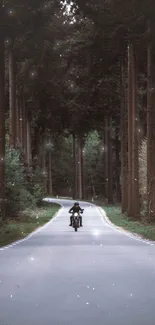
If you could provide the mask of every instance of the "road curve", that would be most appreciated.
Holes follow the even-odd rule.
[[[83,217],[83,227],[76,234],[69,224],[69,218],[68,211],[72,204],[70,200],[60,200],[63,207],[53,221],[24,241],[19,242],[18,244],[0,251],[0,325],[117,325],[154,325],[155,321],[155,247],[130,237],[123,232],[119,232],[107,224],[96,207],[88,203],[81,203],[85,210]]]

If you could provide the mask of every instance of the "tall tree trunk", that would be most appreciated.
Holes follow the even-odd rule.
[[[40,169],[43,169],[44,166],[43,161],[43,155],[44,157],[43,153],[44,143],[44,138],[43,133],[40,137],[40,141],[39,152],[39,165]]]
[[[23,114],[22,101],[20,96],[19,103],[19,133],[20,147],[21,151],[23,148]]]
[[[139,184],[139,167],[138,146],[138,139],[137,120],[136,121],[137,114],[137,81],[136,60],[134,48],[132,45],[132,218],[136,220],[140,218],[140,205]]]
[[[121,188],[122,208],[122,213],[123,213],[127,212],[128,208],[128,160],[127,151],[128,135],[127,137],[128,121],[127,105],[126,98],[126,82],[125,66],[124,62],[122,62],[121,67]]]
[[[44,177],[44,184],[45,194],[47,194],[47,168],[46,153],[45,144],[45,140],[44,138],[43,145],[43,149],[44,147],[42,161],[42,165]]]
[[[19,149],[20,145],[20,110],[19,99],[17,96],[16,101],[16,140],[17,146]]]
[[[28,166],[31,166],[32,162],[32,158],[31,143],[31,126],[29,117],[27,117],[27,162]]]
[[[27,154],[26,149],[27,151],[27,133],[26,129],[27,123],[26,124],[27,120],[27,110],[26,103],[23,95],[22,102],[22,144],[23,152],[26,159]]]
[[[112,119],[113,118],[109,117],[108,122],[108,203],[111,204],[113,203],[113,175],[112,162],[113,158],[112,147]]]
[[[120,179],[120,146],[119,133],[119,129],[116,125],[115,134],[115,158],[116,168],[115,172],[116,180],[116,200],[117,202],[121,202],[121,196]]]
[[[4,201],[5,197],[5,166],[4,162],[5,156],[5,74],[4,55],[4,40],[0,32],[0,205],[1,211],[0,211],[2,219],[5,219],[5,205]]]
[[[73,151],[74,167],[74,181],[73,194],[73,198],[76,199],[77,197],[77,152],[76,148],[77,150],[76,143],[76,137],[74,133],[73,134]]]
[[[104,131],[104,139],[105,143],[104,150],[104,154],[105,160],[104,158],[105,172],[105,187],[106,197],[108,201],[108,203],[113,203],[113,184],[112,165],[112,122],[111,117],[106,116],[105,118]]]
[[[149,42],[147,54],[147,77],[148,81],[147,90],[147,178],[148,206],[148,220],[150,221],[155,220],[155,69],[154,56],[151,41],[150,39]],[[150,37],[150,29],[149,31],[149,39]]]
[[[81,138],[79,135],[77,140],[78,144],[78,197],[81,201],[82,197],[82,171],[81,166],[82,168],[81,163],[82,150],[81,145]]]
[[[52,176],[52,153],[53,152],[49,151],[48,156],[49,170],[49,178],[48,176],[49,180],[49,195],[53,195],[53,191]]]
[[[16,146],[16,84],[15,67],[14,56],[12,46],[12,44],[9,49],[8,55],[9,69],[9,143],[10,147],[15,148]]]
[[[84,147],[84,138],[82,134],[81,137],[81,172],[82,186],[82,199],[84,199],[84,195],[85,191],[84,186],[84,151],[83,153]]]
[[[128,216],[131,217],[132,217],[133,210],[132,201],[132,155],[132,133],[133,135],[132,126],[132,63],[133,65],[132,58],[132,46],[133,45],[129,44],[128,49]]]
[[[105,196],[108,200],[108,118],[109,117],[105,116],[104,123],[104,167],[105,183]]]

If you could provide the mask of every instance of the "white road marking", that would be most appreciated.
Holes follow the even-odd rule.
[[[137,241],[139,241],[150,246],[155,246],[155,242],[150,241],[146,239],[146,240],[135,234],[133,234],[125,230],[123,232],[123,229],[119,227],[114,225],[109,219],[107,216],[106,212],[101,207],[97,207],[97,206],[95,207],[99,214],[100,214],[102,223],[107,224],[108,224],[108,226],[114,230],[127,236],[128,237]]]
[[[55,213],[55,214],[50,221],[43,226],[37,229],[24,238],[20,240],[16,241],[11,244],[4,246],[0,248],[0,251],[4,251],[5,249],[12,248],[12,247],[17,245],[28,240],[36,234],[47,228],[53,221],[59,217],[62,211],[62,206],[59,211]],[[60,205],[61,207],[61,204]]]
[[[83,203],[87,203],[94,207],[100,216],[101,218],[101,222],[104,224],[106,224],[115,231],[116,231],[127,236],[128,237],[137,241],[139,241],[147,245],[155,247],[155,242],[154,242],[147,240],[146,240],[135,234],[133,234],[121,228],[114,225],[109,219],[106,214],[106,213],[103,208],[87,202],[81,202],[81,204]],[[48,202],[58,203],[61,207],[59,211],[57,212],[56,213],[50,221],[43,226],[34,231],[24,238],[20,240],[13,242],[13,243],[0,248],[0,251],[4,251],[6,249],[10,248],[28,240],[36,234],[47,228],[55,219],[59,218],[64,207],[63,203],[60,203],[59,199],[44,198],[43,201]]]

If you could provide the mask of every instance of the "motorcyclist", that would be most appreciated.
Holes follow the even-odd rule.
[[[83,212],[84,209],[81,208],[78,202],[75,202],[74,204],[69,211],[70,214],[71,212],[75,213],[78,212],[76,213]],[[80,225],[80,227],[83,227],[82,222],[82,217],[83,216],[79,215]],[[70,220],[70,225],[68,226],[72,226],[73,216],[74,215],[71,215]]]

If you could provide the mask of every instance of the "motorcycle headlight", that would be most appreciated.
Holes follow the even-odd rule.
[[[77,217],[78,215],[78,213],[74,213],[74,216]]]

